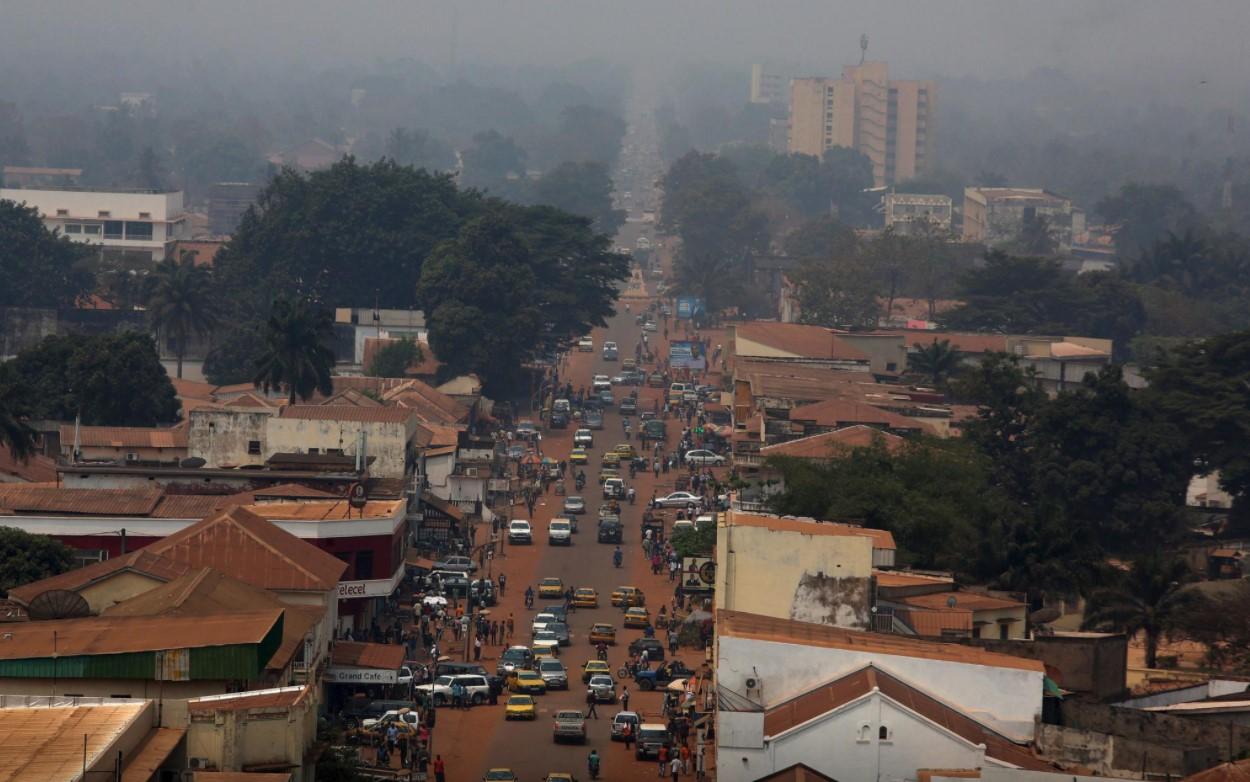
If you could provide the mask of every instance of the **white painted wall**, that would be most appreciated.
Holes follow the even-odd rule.
[[[741,694],[746,694],[745,679],[753,676],[761,681],[762,706],[768,708],[871,664],[927,692],[1014,740],[1029,741],[1033,738],[1035,718],[1041,717],[1043,672],[887,654],[862,650],[847,650],[750,639],[721,635],[718,639],[717,681],[720,686]]]

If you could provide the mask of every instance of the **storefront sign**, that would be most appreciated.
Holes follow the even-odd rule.
[[[376,597],[389,597],[395,590],[404,573],[402,564],[389,579],[380,579],[339,582],[338,587],[338,599],[343,600]]]
[[[398,680],[398,671],[392,670],[361,668],[353,668],[330,666],[326,671],[323,677],[324,682],[335,683],[368,684],[395,684]]]

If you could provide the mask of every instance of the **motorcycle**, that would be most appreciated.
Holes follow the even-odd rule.
[[[617,673],[618,679],[633,679],[639,669],[638,664],[631,660],[628,661],[618,669]]]
[[[608,654],[606,647],[601,644],[597,649],[597,660],[606,662]]]

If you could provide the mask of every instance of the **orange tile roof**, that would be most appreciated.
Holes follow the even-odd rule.
[[[191,782],[291,782],[291,774],[284,772],[217,772],[197,771],[192,773]]]
[[[954,578],[901,571],[875,571],[873,573],[879,587],[929,586],[938,585],[953,585]]]
[[[908,710],[961,737],[973,745],[985,745],[986,756],[1024,768],[1036,770],[1054,770],[1052,766],[1036,756],[1027,748],[1019,745],[957,709],[873,666],[870,665],[767,710],[764,719],[764,735],[771,738],[872,692],[874,688],[886,697]]]
[[[394,515],[398,507],[406,503],[402,500],[368,500],[362,508],[353,508],[345,498],[337,500],[314,500],[298,502],[269,502],[246,505],[247,510],[263,518],[272,520],[331,521],[354,520],[374,518],[388,518]]]
[[[280,414],[280,418],[289,419],[344,421],[374,423],[407,423],[415,418],[414,413],[408,409],[393,407],[365,407],[353,405],[294,405],[284,407]]]
[[[826,625],[802,622],[728,610],[718,610],[716,616],[718,634],[768,642],[804,645],[937,660],[967,664],[1016,669],[1044,673],[1044,666],[1042,662],[960,645],[918,640],[909,637],[850,630]]]
[[[397,644],[382,644],[359,642],[336,641],[332,653],[332,664],[342,666],[372,668],[388,670],[397,670],[403,663],[405,656],[405,647]]]
[[[259,393],[248,391],[233,396],[221,406],[229,408],[264,409],[278,408],[282,404],[279,400],[271,399]]]
[[[339,497],[331,492],[293,483],[286,483],[260,489],[256,489],[252,493],[256,499],[280,498],[303,499],[331,499]]]
[[[383,399],[390,403],[415,410],[423,421],[446,424],[466,423],[468,416],[468,409],[449,395],[419,380],[409,379],[383,394]]]
[[[418,426],[417,442],[421,447],[433,448],[457,445],[462,427],[458,425],[443,425],[431,422],[422,421]]]
[[[147,782],[152,778],[181,741],[186,732],[186,728],[156,728],[150,732],[143,741],[126,760],[120,782]]]
[[[997,610],[1027,607],[1023,602],[976,592],[958,591],[909,596],[896,599],[897,601],[920,608],[935,609],[957,608],[971,611]],[[954,598],[955,606],[950,606],[949,601]]]
[[[1184,778],[1181,782],[1250,782],[1250,759],[1226,762]]]
[[[192,567],[212,567],[241,580],[270,590],[322,591],[334,589],[347,566],[345,562],[294,536],[261,517],[241,507],[233,507],[219,512],[150,545],[146,549],[153,554],[184,563]]]
[[[760,449],[760,457],[777,456],[812,459],[829,459],[854,448],[867,448],[879,443],[892,452],[902,448],[906,440],[900,436],[862,424],[858,424],[832,431],[767,446]]]
[[[923,429],[922,424],[915,420],[868,404],[842,399],[835,398],[792,408],[789,415],[791,421],[823,427],[844,427],[860,424],[878,424],[892,429],[918,431]]]
[[[173,385],[177,396],[183,399],[194,398],[194,399],[211,400],[214,391],[217,387],[209,383],[177,378],[170,378],[170,381]]]
[[[187,700],[188,710],[193,713],[201,713],[221,711],[237,711],[257,709],[289,708],[303,701],[309,695],[309,689],[307,685],[301,687],[293,686],[237,693],[226,697],[216,696]]]
[[[52,458],[38,454],[34,454],[25,461],[15,458],[9,448],[0,446],[0,474],[6,474],[15,476],[32,483],[54,483],[57,479],[56,462]]]
[[[184,449],[187,447],[187,432],[184,428],[121,427],[80,426],[78,433],[79,444],[83,447],[146,448]],[[71,424],[60,426],[60,440],[62,447],[73,446],[75,434],[75,427]]]
[[[158,581],[167,582],[187,573],[191,569],[186,565],[154,554],[145,548],[117,557],[95,563],[44,579],[9,589],[9,597],[27,606],[33,598],[46,591],[53,590],[79,591],[89,585],[105,579],[118,572],[125,570],[140,573]]]
[[[908,348],[927,347],[935,342],[949,340],[952,347],[962,353],[1006,352],[1008,348],[1008,339],[1007,335],[944,332],[925,330],[903,330],[888,332],[902,335]]]
[[[861,527],[844,523],[736,512],[726,513],[726,524],[730,526],[745,526],[760,527],[781,532],[794,532],[799,534],[850,537],[866,537],[872,540],[874,549],[895,549],[896,545],[892,535],[889,531]]]
[[[970,633],[973,628],[972,612],[966,609],[946,610],[913,610],[896,608],[894,613],[920,636],[941,637],[948,631],[965,632]]]
[[[744,352],[738,340],[745,340],[761,344],[782,352],[789,353],[799,358],[812,359],[867,361],[869,357],[861,351],[840,339],[828,328],[817,326],[777,322],[753,321],[734,326],[734,346],[736,356],[752,355]]]
[[[77,489],[38,487],[27,487],[20,484],[0,484],[0,509],[16,512],[51,513],[70,515],[133,516],[146,516],[154,510],[162,495],[159,489]]]
[[[6,624],[5,629],[6,640],[0,645],[0,659],[7,660],[75,656],[123,654],[178,648],[197,648],[261,643],[282,619],[284,609],[270,608],[259,610],[208,615],[197,614],[186,616],[103,616]]]

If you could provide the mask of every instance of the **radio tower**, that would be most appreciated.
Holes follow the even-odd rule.
[[[867,34],[861,34],[860,43],[861,52],[860,67],[864,64],[869,41]]]

